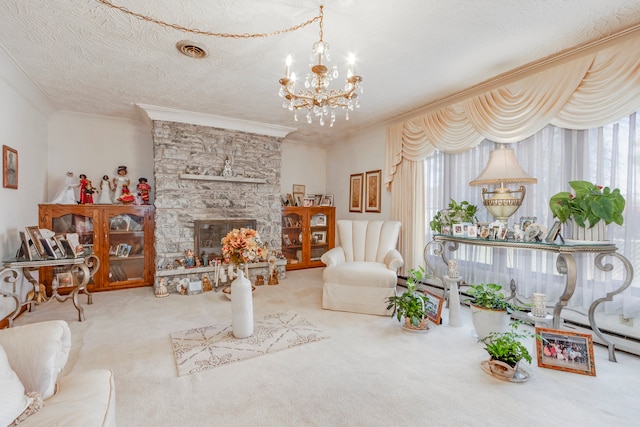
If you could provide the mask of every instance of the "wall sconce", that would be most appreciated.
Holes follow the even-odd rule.
[[[484,169],[478,177],[468,184],[472,186],[479,185],[500,185],[493,191],[489,191],[486,187],[482,189],[482,199],[484,205],[494,218],[507,224],[509,217],[514,214],[521,205],[526,193],[525,187],[521,185],[517,190],[512,190],[506,187],[505,184],[524,183],[537,183],[537,179],[532,177],[525,172],[519,164],[515,156],[514,150],[510,148],[506,148],[504,144],[499,144],[499,148],[491,151],[489,159]]]

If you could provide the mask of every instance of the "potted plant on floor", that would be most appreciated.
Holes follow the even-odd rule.
[[[532,359],[527,347],[521,341],[526,338],[533,338],[540,339],[540,337],[531,333],[527,330],[517,330],[521,322],[515,321],[510,324],[511,330],[504,332],[493,332],[480,341],[485,344],[485,349],[491,358],[482,362],[483,369],[488,373],[498,378],[513,381],[525,381],[529,379],[529,374],[524,370],[519,368],[520,361],[524,359],[527,363],[531,363]]]
[[[417,269],[412,269],[408,271],[409,275],[406,282],[407,290],[401,294],[387,298],[387,310],[394,309],[390,317],[396,317],[398,321],[402,322],[404,318],[403,328],[412,331],[424,331],[428,330],[428,321],[426,309],[428,302],[426,295],[421,292],[417,291],[417,285],[425,276],[425,269],[420,265]]]
[[[477,335],[478,340],[482,340],[493,332],[505,332],[509,329],[510,314],[518,308],[509,302],[502,291],[502,286],[493,283],[481,284],[471,285],[467,292],[470,297],[467,301],[470,305],[472,317],[472,321]]]

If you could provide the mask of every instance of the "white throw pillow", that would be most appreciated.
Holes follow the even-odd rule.
[[[0,344],[0,426],[6,426],[12,423],[27,407],[30,401],[25,395],[24,391],[24,387],[20,380],[9,364],[6,353]]]

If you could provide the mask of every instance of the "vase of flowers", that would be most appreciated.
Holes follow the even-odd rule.
[[[252,288],[251,283],[245,276],[242,270],[238,268],[238,277],[231,283],[232,307],[232,329],[233,335],[237,338],[246,338],[252,335],[254,326],[253,321]],[[259,260],[262,256],[262,245],[258,234],[255,230],[246,228],[234,229],[225,236],[221,242],[223,246],[222,251],[224,258],[230,262],[237,265],[244,263],[246,269],[247,263]]]
[[[606,226],[612,223],[623,225],[622,213],[625,207],[626,202],[619,189],[612,189],[594,184],[587,181],[570,181],[569,184],[574,192],[560,192],[551,197],[549,205],[554,217],[563,223],[571,222],[572,231],[571,238],[579,240],[602,241],[606,240]]]

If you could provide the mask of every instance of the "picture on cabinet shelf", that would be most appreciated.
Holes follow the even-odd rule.
[[[305,197],[303,200],[303,206],[306,207],[313,207],[315,202],[315,198],[313,197]]]
[[[322,194],[317,194],[315,195],[314,196],[314,206],[320,206],[321,204],[322,198]]]
[[[289,203],[289,206],[296,206],[295,201],[295,200],[292,194],[288,193],[287,194],[287,199]]]
[[[315,244],[316,243],[326,243],[326,231],[316,231],[312,233],[312,238]]]
[[[535,334],[542,338],[536,341],[537,358],[539,367],[547,368],[593,376],[597,376],[594,361],[593,343],[591,335],[569,331],[536,327]]]
[[[125,244],[124,243],[118,245],[116,256],[121,257],[128,257],[131,249],[131,245]]]
[[[291,246],[292,244],[292,243],[288,235],[287,234],[283,234],[283,243],[287,246]]]
[[[326,194],[322,196],[322,200],[320,206],[333,206],[333,194]]]
[[[311,217],[310,224],[312,227],[317,226],[326,226],[326,215],[324,214],[318,214]]]
[[[295,198],[296,206],[304,206],[304,198],[302,194],[295,194],[294,196]]]

